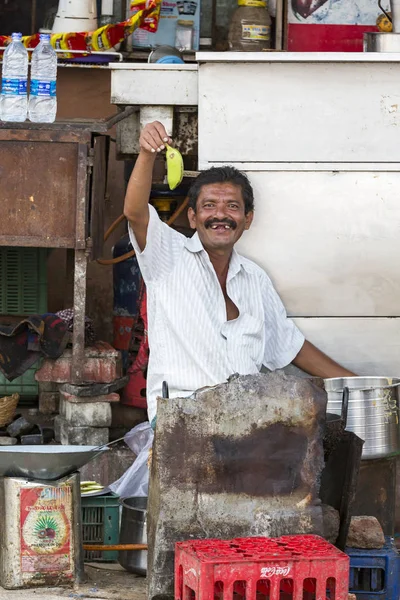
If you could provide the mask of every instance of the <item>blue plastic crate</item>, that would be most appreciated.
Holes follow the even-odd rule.
[[[346,548],[346,552],[350,558],[350,575],[349,592],[355,594],[358,600],[399,600],[400,596],[400,556],[393,542],[390,538],[386,538],[386,545],[381,549],[364,550],[351,548]]]

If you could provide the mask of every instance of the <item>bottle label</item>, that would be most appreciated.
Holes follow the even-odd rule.
[[[52,97],[56,97],[56,81],[32,80],[31,79],[30,92],[30,96]]]
[[[27,96],[27,80],[12,79],[2,78],[2,94],[8,96],[6,95],[11,95],[16,96],[14,95]]]
[[[270,37],[270,28],[264,25],[248,24],[242,24],[242,39],[247,40],[259,40],[268,41]]]
[[[265,8],[266,8],[268,3],[267,0],[238,0],[238,6],[254,7]]]

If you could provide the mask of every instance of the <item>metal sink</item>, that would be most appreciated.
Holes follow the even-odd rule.
[[[111,75],[111,103],[116,104],[143,106],[198,106],[198,64],[161,64],[139,63],[120,63],[110,65]]]

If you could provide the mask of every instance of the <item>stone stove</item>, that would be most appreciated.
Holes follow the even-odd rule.
[[[200,390],[190,398],[158,400],[157,427],[154,445],[148,510],[149,578],[149,598],[173,597],[174,545],[176,541],[200,538],[226,538],[257,536],[277,537],[281,535],[315,533],[335,542],[339,531],[339,513],[329,506],[323,505],[319,497],[321,476],[325,465],[323,443],[327,399],[322,380],[300,378],[277,373],[233,377],[225,384]]]

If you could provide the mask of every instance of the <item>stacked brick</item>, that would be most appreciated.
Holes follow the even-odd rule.
[[[49,415],[59,413],[55,418],[55,440],[64,445],[100,445],[109,442],[109,429],[112,420],[111,403],[119,402],[119,394],[115,392],[126,384],[126,378],[122,378],[122,365],[119,352],[104,342],[99,342],[92,346],[85,349],[84,379],[86,384],[78,385],[70,384],[71,378],[72,352],[68,348],[58,360],[45,360],[42,366],[36,373],[36,378],[39,383],[39,409],[41,413]]]

